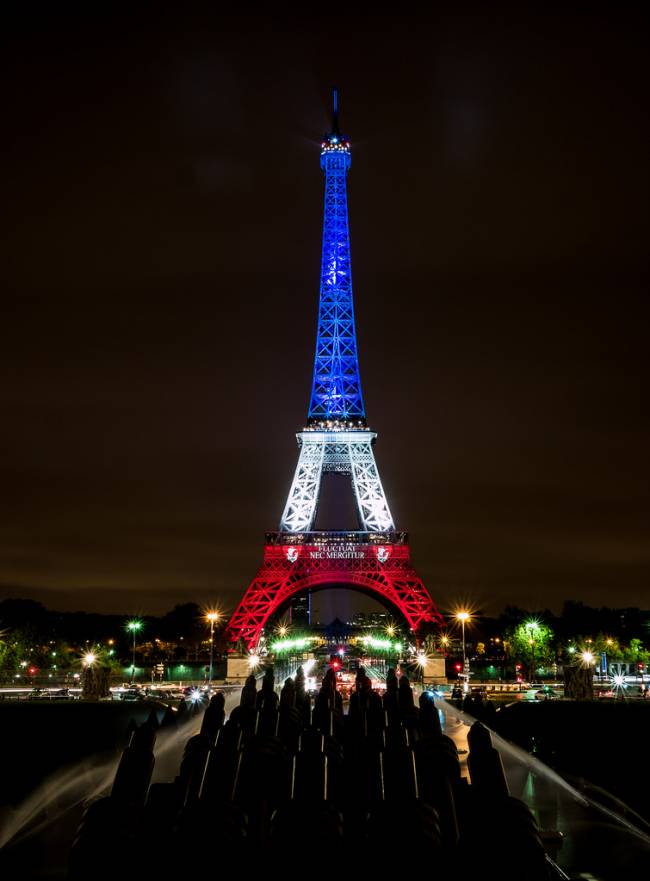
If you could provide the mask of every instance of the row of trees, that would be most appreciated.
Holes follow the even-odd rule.
[[[469,654],[509,666],[519,664],[532,675],[537,668],[550,666],[557,662],[570,663],[585,652],[596,658],[605,651],[609,660],[648,665],[650,653],[647,649],[649,613],[636,609],[594,609],[575,602],[567,602],[560,617],[547,610],[536,614],[510,606],[496,619],[473,614],[466,625]],[[134,634],[125,629],[127,616],[54,612],[31,600],[5,600],[0,603],[0,668],[3,672],[36,669],[42,671],[71,669],[79,666],[85,652],[100,650],[108,663],[129,663],[132,657]],[[160,616],[140,616],[141,628],[136,635],[138,657],[153,663],[165,660],[204,660],[209,652],[209,627],[204,610],[194,603],[185,603]],[[428,636],[426,650],[451,652],[449,642],[443,647],[439,633]],[[224,647],[224,628],[219,624],[214,631],[214,657],[218,658]],[[449,636],[456,637],[454,654],[459,654],[459,634],[450,627]]]
[[[117,668],[132,662],[135,636],[137,658],[153,663],[163,660],[204,660],[209,653],[210,628],[204,611],[195,603],[179,604],[163,616],[139,616],[137,633],[128,629],[128,622],[133,620],[124,615],[104,615],[80,612],[65,613],[48,610],[42,604],[29,600],[14,600],[0,601],[0,670],[4,675],[25,676],[78,670],[83,664],[84,657],[89,654],[99,655],[104,665]],[[218,656],[223,629],[215,627],[215,656]]]
[[[598,665],[603,652],[609,661],[621,661],[645,669],[650,662],[650,652],[647,647],[650,634],[650,614],[636,609],[602,609],[601,614],[579,603],[567,603],[560,617],[548,611],[534,613],[515,607],[506,608],[499,618],[488,618],[476,612],[469,615],[465,622],[467,656],[488,665],[504,668],[518,667],[532,677],[539,668],[551,668],[557,664],[585,664]],[[460,657],[462,649],[460,625],[452,614],[448,630],[441,635],[437,632],[429,634],[424,642],[427,653],[443,652],[449,657]],[[619,627],[618,631],[604,629],[603,621]],[[600,625],[590,632],[585,625],[590,623]],[[584,610],[584,620],[577,614]]]
[[[603,652],[609,661],[621,661],[645,668],[650,661],[650,652],[639,637],[631,637],[625,644],[617,637],[601,630],[590,635],[579,631],[573,635],[563,636],[558,634],[543,615],[530,615],[520,610],[517,621],[513,621],[505,628],[502,640],[504,656],[520,664],[533,677],[536,670],[542,667],[548,667],[560,662],[566,665],[578,664],[597,665]],[[479,654],[482,645],[479,641],[477,648]]]

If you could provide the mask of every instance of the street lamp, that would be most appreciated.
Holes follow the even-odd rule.
[[[530,619],[524,623],[525,630],[528,635],[528,640],[531,650],[530,682],[534,681],[535,667],[535,638],[539,631],[539,623],[534,619]]]
[[[213,657],[214,635],[214,630],[215,624],[220,618],[219,612],[215,611],[208,611],[206,614],[206,619],[210,624],[210,652],[209,675],[209,685],[212,685],[213,671]]]
[[[257,653],[253,652],[248,657],[248,664],[249,668],[253,671],[260,665],[261,661],[260,657]]]
[[[456,612],[455,616],[456,620],[461,621],[462,631],[463,668],[463,674],[466,680],[465,684],[467,689],[469,677],[469,663],[466,654],[465,629],[465,625],[471,616],[469,612],[464,610]]]
[[[535,642],[532,637],[528,640],[531,650],[530,675],[530,679],[531,683],[534,680],[535,662],[534,648]]]
[[[126,623],[126,628],[127,632],[131,632],[133,637],[132,654],[132,669],[131,684],[134,684],[135,674],[136,640],[136,634],[143,628],[143,622],[138,619],[132,619]]]
[[[425,669],[427,665],[427,657],[423,652],[419,652],[416,656],[415,660],[419,668],[420,674],[420,679],[423,689],[424,687],[424,677]]]

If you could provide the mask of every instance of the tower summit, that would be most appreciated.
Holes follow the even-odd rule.
[[[334,587],[350,588],[371,594],[402,615],[414,633],[424,623],[440,624],[443,620],[411,563],[407,534],[396,530],[375,461],[373,447],[377,435],[367,427],[359,370],[353,301],[346,180],[351,161],[350,144],[339,128],[338,94],[335,90],[331,132],[323,139],[319,160],[325,179],[322,252],[316,347],[311,394],[306,427],[296,435],[300,450],[297,465],[277,533],[267,533],[263,563],[227,626],[231,640],[244,640],[249,647],[255,647],[270,616],[285,609],[293,596],[303,592]],[[322,480],[331,472],[346,475],[356,504],[358,529],[331,531],[314,529]]]
[[[361,388],[354,317],[346,179],[351,163],[350,145],[346,137],[340,133],[338,113],[338,91],[334,90],[332,130],[324,137],[321,148],[320,164],[325,176],[325,184],[320,291],[317,338],[312,387],[308,417],[308,425],[335,420],[343,423],[353,421],[358,425],[365,423],[365,410]]]

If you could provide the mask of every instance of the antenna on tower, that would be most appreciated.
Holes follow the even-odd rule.
[[[333,104],[332,127],[332,134],[339,135],[340,133],[339,129],[338,108],[338,94],[339,90],[336,86],[333,90]]]

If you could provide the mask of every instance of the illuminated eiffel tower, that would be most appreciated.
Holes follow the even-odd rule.
[[[377,435],[367,427],[359,370],[353,301],[346,180],[351,161],[350,144],[339,128],[337,95],[335,91],[332,129],[321,144],[320,164],[325,176],[323,237],[317,341],[307,426],[297,435],[300,454],[278,532],[266,535],[263,563],[230,621],[227,629],[232,640],[243,639],[250,648],[255,647],[270,616],[286,607],[292,596],[304,591],[333,587],[352,588],[368,593],[401,612],[414,632],[424,622],[442,623],[442,618],[410,562],[407,533],[397,533],[375,461],[373,447]],[[349,476],[358,515],[358,530],[327,531],[314,529],[323,475],[331,471]]]

